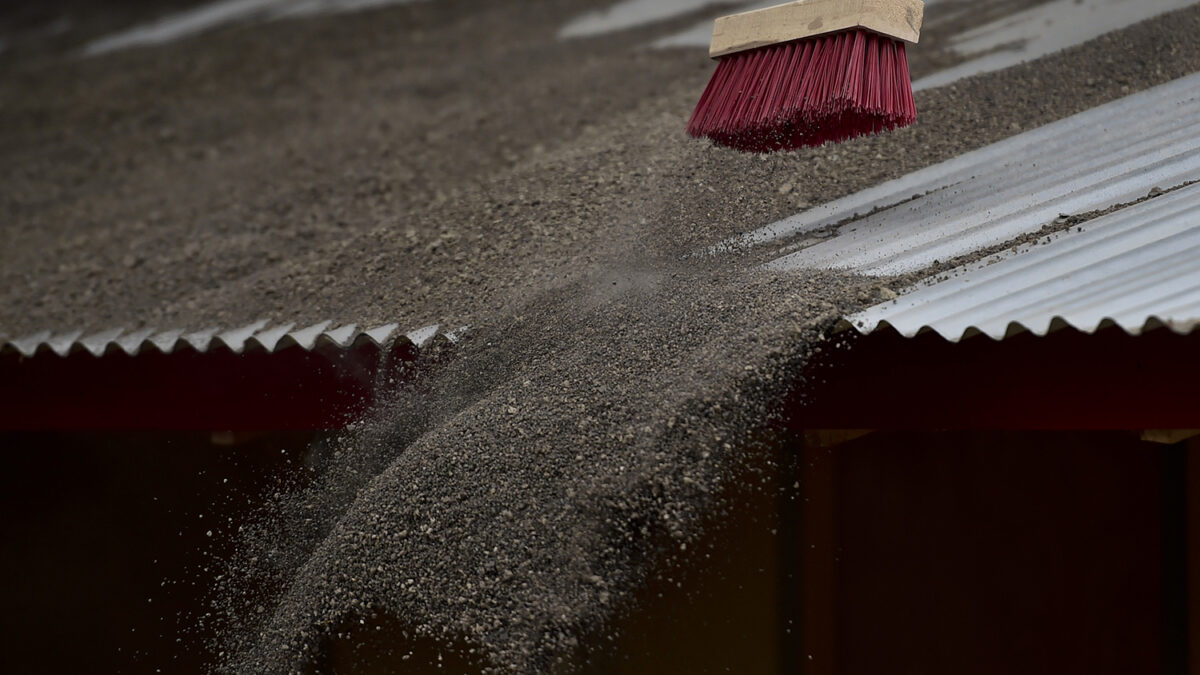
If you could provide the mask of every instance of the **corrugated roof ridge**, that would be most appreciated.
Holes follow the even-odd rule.
[[[949,342],[957,342],[975,335],[984,335],[993,340],[998,341],[1017,334],[1028,332],[1040,337],[1063,328],[1069,328],[1087,334],[1093,334],[1102,329],[1112,326],[1119,328],[1130,335],[1136,336],[1157,328],[1165,328],[1179,335],[1189,335],[1200,326],[1200,319],[1181,321],[1161,318],[1157,316],[1148,316],[1145,321],[1139,324],[1123,324],[1110,317],[1106,317],[1093,327],[1079,326],[1061,316],[1055,315],[1044,321],[1029,325],[1016,321],[1009,322],[1002,332],[996,333],[982,331],[972,325],[962,330],[944,330],[932,325],[924,325],[916,329],[901,329],[885,319],[880,321],[870,330],[863,331],[852,321],[847,320],[853,326],[863,332],[870,333],[887,329],[907,338],[930,332],[933,332]]]
[[[332,319],[299,328],[293,323],[283,323],[273,326],[265,319],[231,329],[214,327],[190,332],[184,329],[157,330],[149,328],[132,331],[116,328],[86,334],[78,330],[59,333],[44,331],[15,338],[0,335],[0,354],[16,354],[31,358],[40,352],[49,351],[63,357],[83,350],[98,358],[116,350],[131,356],[150,351],[168,354],[184,348],[201,352],[222,349],[238,353],[261,350],[272,353],[295,346],[308,351],[327,345],[342,349],[350,349],[368,343],[379,348],[397,342],[404,342],[420,349],[439,339],[451,343],[458,341],[466,327],[444,332],[439,324],[427,325],[405,334],[400,332],[398,322],[361,329],[355,324],[338,325]]]

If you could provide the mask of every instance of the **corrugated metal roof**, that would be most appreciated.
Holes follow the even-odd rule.
[[[1170,192],[1052,235],[1049,243],[1026,244],[920,284],[896,299],[847,318],[863,333],[888,325],[907,337],[929,329],[952,341],[979,332],[997,339],[1025,330],[1040,335],[1066,325],[1088,333],[1113,324],[1132,334],[1163,326],[1179,333],[1190,333],[1200,321],[1200,183],[1200,108],[1200,73],[1068,118],[809,211],[722,245],[781,245],[787,253],[767,266],[774,270],[841,269],[869,275],[897,275],[924,270],[936,263],[1011,244],[1055,221],[1060,215],[1090,213],[1136,202],[1162,188]]]
[[[1132,334],[1163,326],[1183,335],[1200,326],[1200,183],[1101,217],[1057,236],[1050,244],[1031,244],[948,274],[948,279],[928,285],[847,319],[864,334],[886,325],[909,337],[929,328],[951,341],[982,332],[996,339],[1025,330],[1042,335],[1063,324],[1089,333],[1113,323]]]
[[[808,245],[767,265],[771,269],[836,268],[871,275],[892,275],[919,271],[932,264],[1010,242],[1055,220],[1060,215],[1102,210],[1146,196],[1154,188],[1168,189],[1200,178],[1200,77],[1199,73],[1119,100],[807,211],[716,247],[762,245],[788,239],[789,250]],[[843,222],[833,238],[802,237]]]
[[[111,352],[122,352],[131,356],[151,350],[167,354],[184,348],[201,352],[222,349],[237,353],[258,350],[273,352],[295,346],[309,351],[324,347],[349,350],[369,346],[379,347],[409,345],[421,349],[438,340],[456,342],[464,329],[445,332],[436,324],[405,333],[399,332],[399,324],[393,323],[368,329],[360,329],[355,324],[341,325],[326,321],[298,329],[292,323],[272,326],[265,319],[234,329],[212,328],[198,331],[145,329],[134,331],[116,329],[85,335],[81,330],[57,334],[46,331],[12,340],[0,340],[0,355],[16,353],[29,358],[41,352],[51,352],[64,357],[72,353],[86,351],[98,357]]]

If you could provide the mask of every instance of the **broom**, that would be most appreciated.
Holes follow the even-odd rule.
[[[709,56],[720,61],[688,123],[687,132],[694,137],[708,137],[717,144],[748,152],[773,152],[837,142],[907,126],[917,119],[904,41],[917,43],[925,6],[922,0],[799,0],[781,5],[716,19]]]

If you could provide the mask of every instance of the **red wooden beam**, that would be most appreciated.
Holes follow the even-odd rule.
[[[231,431],[339,429],[373,402],[377,378],[389,375],[381,369],[412,357],[403,350],[389,358],[373,345],[351,350],[326,348],[310,351],[295,346],[271,353],[261,351],[239,354],[220,349],[202,352],[186,349],[167,354],[147,351],[132,357],[118,351],[98,358],[84,351],[63,358],[47,351],[30,358],[8,355],[0,359],[0,430],[212,430]]]
[[[953,344],[932,333],[907,339],[887,329],[864,337],[850,331],[834,338],[841,346],[826,349],[805,368],[789,407],[794,425],[804,429],[1171,429],[1200,428],[1200,330],[1184,337],[1162,328],[1134,337],[1114,327],[1090,335],[1067,329],[1042,337],[1026,333],[996,342],[982,335]]]
[[[1090,336],[1068,329],[1040,338],[1027,333],[997,342],[981,336],[952,344],[933,334],[908,339],[886,330],[864,337],[847,331],[805,367],[788,405],[795,427],[815,429],[1103,429],[1200,428],[1200,332],[1184,337],[1162,329],[1136,337],[1112,328]],[[378,378],[392,376],[381,369],[412,357],[408,352],[386,356],[375,348],[306,350],[293,346],[277,352],[181,351],[166,355],[150,351],[133,357],[117,352],[98,358],[83,351],[63,358],[46,351],[28,359],[11,355],[0,358],[0,430],[303,430],[340,428],[373,402]]]

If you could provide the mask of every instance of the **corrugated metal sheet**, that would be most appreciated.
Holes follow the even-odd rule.
[[[131,356],[150,350],[165,353],[186,349],[198,351],[225,350],[236,353],[259,350],[273,352],[296,346],[309,351],[325,347],[348,350],[369,346],[377,347],[410,345],[420,350],[439,340],[455,343],[464,329],[445,332],[436,324],[405,333],[399,332],[399,324],[394,323],[367,329],[360,329],[354,324],[337,326],[331,320],[298,329],[292,324],[272,326],[265,319],[230,330],[215,328],[191,332],[183,330],[156,331],[149,329],[130,331],[115,329],[87,335],[80,331],[56,334],[46,331],[14,340],[0,340],[0,355],[15,354],[31,357],[41,352],[50,352],[64,357],[76,352],[86,351],[98,357],[113,352],[122,352]]]
[[[953,271],[946,280],[923,287],[848,318],[849,322],[865,334],[887,325],[909,337],[923,330],[933,330],[952,341],[980,332],[997,339],[1025,330],[1042,335],[1063,324],[1089,333],[1113,323],[1133,335],[1162,325],[1182,335],[1200,326],[1200,185],[1193,185],[1096,219],[1064,233],[1048,244],[1030,244],[975,265]]]
[[[1041,228],[1062,214],[1084,213],[1134,201],[1156,188],[1168,189],[1200,178],[1200,77],[1199,73],[1119,100],[807,211],[716,247],[763,245],[786,240],[790,250],[808,245],[767,265],[776,271],[809,268],[842,269],[870,275],[914,273],[933,264],[1011,241]],[[842,223],[831,239],[827,228]],[[805,236],[820,229],[824,238]]]

